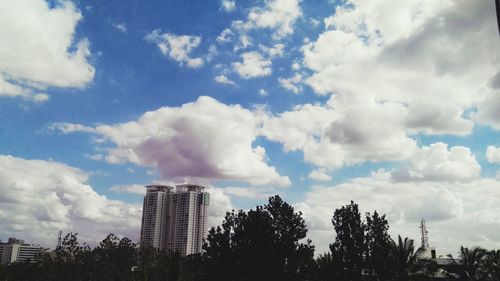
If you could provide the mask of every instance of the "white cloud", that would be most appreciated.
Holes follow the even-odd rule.
[[[58,162],[39,160],[29,160],[8,156],[0,156],[0,237],[18,237],[34,243],[40,243],[45,246],[54,247],[58,230],[78,232],[80,237],[84,241],[101,241],[109,232],[127,236],[133,239],[138,239],[142,206],[138,204],[130,204],[115,200],[111,200],[95,192],[88,183],[88,176],[85,172]]]
[[[54,123],[48,126],[48,129],[53,130],[57,130],[65,134],[73,133],[78,132],[84,132],[91,133],[95,132],[95,129],[91,127],[81,125],[77,124],[68,123],[62,122],[58,122],[60,123]]]
[[[392,172],[392,176],[395,181],[430,181],[465,182],[474,180],[479,178],[481,168],[468,148],[461,146],[455,146],[448,149],[447,144],[439,142],[418,149],[411,158],[407,166],[396,170]]]
[[[136,184],[132,184],[134,185],[115,185],[109,188],[109,190],[118,193],[125,193],[134,194],[145,195],[146,193],[146,189],[144,185]]]
[[[234,38],[234,32],[230,30],[232,29],[227,28],[223,30],[217,38],[217,41],[220,43],[226,43],[232,41],[233,36]]]
[[[294,29],[294,25],[296,21],[302,14],[299,4],[300,0],[267,0],[264,8],[253,8],[248,15],[247,22],[245,26],[247,29],[266,28],[274,30],[274,37],[278,38],[282,38],[293,33]]]
[[[416,148],[416,142],[407,136],[404,129],[403,120],[406,114],[406,107],[398,103],[387,102],[383,103],[366,100],[358,100],[341,96],[334,96],[324,105],[314,105],[308,104],[297,107],[291,111],[282,113],[277,116],[271,116],[264,124],[262,134],[269,139],[283,144],[285,151],[302,151],[306,162],[330,169],[334,169],[367,161],[387,161],[407,159]]]
[[[496,52],[497,46],[497,31],[491,21],[495,16],[491,4],[486,1],[450,1],[414,0],[402,2],[393,0],[365,2],[355,0],[346,2],[344,6],[337,7],[335,14],[325,21],[326,30],[313,42],[308,43],[303,47],[304,63],[314,73],[305,81],[319,94],[330,94],[356,96],[382,101],[397,102],[408,106],[410,113],[406,118],[408,130],[413,133],[466,135],[472,131],[472,122],[463,116],[463,112],[479,104],[477,118],[488,124],[498,119],[495,115],[497,103],[493,94],[489,94],[490,102],[482,103],[488,96],[486,92],[486,84],[498,72],[500,53]]]
[[[247,79],[258,77],[267,76],[271,75],[272,70],[271,67],[272,63],[270,59],[265,59],[259,52],[254,51],[248,52],[242,54],[241,56],[244,61],[233,63],[233,67],[235,70],[242,78]]]
[[[318,20],[314,18],[311,18],[309,21],[309,22],[312,26],[317,27],[319,26],[321,22]]]
[[[178,35],[166,33],[161,34],[161,30],[155,29],[145,37],[146,40],[155,44],[156,44],[162,54],[180,63],[180,65],[186,65],[191,68],[198,68],[203,66],[204,62],[202,58],[191,58],[190,53],[201,44],[201,37],[197,36],[187,35]]]
[[[210,195],[210,204],[208,210],[208,215],[207,224],[208,228],[220,225],[225,217],[226,212],[230,211],[234,209],[233,205],[232,205],[230,197],[225,193],[223,188],[220,188],[212,186],[208,186],[206,190]]]
[[[488,162],[498,164],[500,164],[500,147],[490,146],[488,146],[487,149],[486,154]]]
[[[259,92],[258,92],[260,96],[267,96],[268,95],[268,91],[267,91],[264,89],[259,89]]]
[[[259,49],[270,58],[278,57],[282,57],[284,54],[284,47],[286,46],[280,43],[276,43],[278,44],[274,44],[272,47],[268,47],[264,45],[259,45]]]
[[[217,76],[214,79],[217,83],[233,85],[237,85],[236,84],[233,80],[231,80],[224,75],[222,74]]]
[[[488,91],[486,95],[484,100],[478,105],[476,114],[472,115],[474,120],[481,124],[489,125],[496,130],[500,130],[500,85],[497,89],[494,88]]]
[[[326,169],[324,168],[319,168],[321,169],[314,170],[309,173],[308,176],[309,179],[320,181],[328,181],[332,180],[332,177],[326,173]]]
[[[225,187],[222,189],[225,194],[242,198],[251,199],[267,199],[267,198],[276,194],[273,190],[274,189],[267,188],[245,187]]]
[[[221,3],[221,7],[224,11],[229,12],[235,11],[236,9],[236,2],[233,0],[222,0]]]
[[[206,60],[207,62],[211,62],[218,54],[219,53],[217,47],[215,45],[211,45],[208,49],[208,52],[206,56]]]
[[[301,66],[298,62],[294,62],[291,66],[292,70],[298,71],[299,69],[300,71]]]
[[[71,1],[62,1],[50,9],[46,1],[40,0],[6,1],[0,10],[0,36],[3,40],[0,50],[0,96],[17,97],[36,102],[48,101],[49,97],[44,91],[49,87],[58,87],[65,88],[69,87],[80,88],[85,86],[93,79],[95,71],[93,66],[88,61],[90,54],[88,39],[75,39],[75,27],[83,17]]]
[[[259,133],[260,121],[258,114],[238,106],[228,106],[220,103],[212,98],[202,96],[197,101],[185,104],[181,107],[164,107],[155,111],[147,112],[136,121],[114,125],[100,125],[90,130],[84,126],[61,124],[53,125],[53,128],[60,129],[64,132],[76,132],[80,127],[83,132],[90,132],[98,135],[115,145],[107,153],[105,160],[110,163],[119,163],[128,162],[144,166],[157,167],[163,179],[173,180],[186,178],[195,180],[204,179],[227,179],[248,182],[255,185],[265,185],[286,186],[290,184],[289,178],[279,175],[275,168],[267,164],[266,153],[264,147],[252,145]]]
[[[288,78],[279,78],[278,80],[281,86],[286,89],[293,92],[294,94],[298,94],[302,91],[302,87],[301,85],[303,81],[302,75],[301,75],[297,73],[292,77]]]
[[[125,23],[116,23],[112,25],[118,30],[123,33],[127,33],[127,27]]]

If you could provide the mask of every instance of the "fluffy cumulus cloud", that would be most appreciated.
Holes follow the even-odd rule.
[[[233,0],[222,0],[221,3],[221,9],[227,12],[232,12],[236,10],[236,2]]]
[[[294,24],[298,18],[303,14],[299,5],[300,0],[267,0],[264,8],[253,8],[248,15],[248,18],[245,27],[250,29],[259,28],[268,28],[274,30],[274,37],[280,38],[293,33],[294,29]]]
[[[88,175],[81,170],[56,162],[40,160],[29,160],[8,156],[0,156],[0,237],[21,237],[30,242],[37,242],[52,248],[56,242],[56,235],[59,230],[78,232],[83,240],[94,242],[101,240],[109,233],[114,233],[127,236],[133,239],[138,239],[140,225],[142,204],[130,204],[115,200],[111,200],[95,192],[88,182]]]
[[[226,76],[222,74],[217,76],[214,79],[217,83],[233,85],[237,85],[236,84],[234,81],[230,79]]]
[[[414,0],[402,2],[398,1],[374,1],[352,0],[336,8],[335,14],[325,20],[326,29],[316,40],[303,46],[304,65],[314,73],[305,80],[318,94],[330,94],[358,96],[368,99],[401,103],[408,107],[410,113],[406,118],[404,126],[413,133],[466,135],[471,132],[473,124],[463,112],[479,104],[475,118],[486,124],[497,125],[498,117],[498,95],[493,95],[500,58],[496,27],[494,10],[488,1],[429,1]]]
[[[416,142],[405,134],[403,117],[407,114],[406,107],[398,103],[387,102],[383,103],[374,101],[369,102],[365,100],[361,101],[350,97],[334,96],[325,105],[316,105],[306,104],[267,119],[263,127],[263,133],[268,139],[282,143],[285,151],[302,151],[306,162],[330,169],[336,169],[343,166],[356,164],[368,161],[385,161],[406,159],[416,150]]]
[[[284,88],[296,94],[300,93],[302,90],[302,75],[301,75],[297,73],[293,77],[287,78],[279,78],[278,80],[280,85]]]
[[[347,204],[352,200],[359,204],[362,213],[376,210],[380,213],[386,214],[391,226],[390,233],[396,238],[398,233],[415,239],[419,238],[418,225],[422,217],[426,219],[431,235],[430,244],[438,249],[439,254],[445,255],[449,253],[455,254],[460,245],[471,246],[478,245],[493,249],[500,241],[496,234],[499,230],[500,193],[498,180],[479,178],[480,168],[474,157],[467,148],[457,146],[449,148],[444,143],[436,143],[419,149],[412,154],[405,165],[390,171],[380,170],[372,172],[371,176],[355,178],[334,186],[316,186],[311,188],[303,201],[297,203],[296,207],[304,213],[310,232],[310,236],[318,247],[320,253],[328,250],[328,245],[334,238],[334,231],[330,220],[335,209]]]
[[[53,8],[44,0],[14,0],[3,2],[0,11],[0,37],[3,38],[0,50],[0,96],[17,97],[36,102],[48,101],[49,97],[46,93],[48,87],[75,88],[80,88],[85,86],[93,79],[95,70],[88,60],[90,53],[88,40],[75,38],[75,29],[82,16],[71,1],[58,1]]]
[[[229,28],[224,29],[217,38],[217,41],[222,44],[231,42],[234,43],[234,51],[243,50],[253,45],[252,34],[250,32],[261,29],[267,29],[271,31],[274,40],[280,40],[294,32],[294,26],[298,18],[302,17],[302,11],[299,4],[300,0],[265,0],[262,6],[251,8],[248,13],[245,19],[234,20]],[[229,11],[233,10],[234,1],[228,1],[224,0],[222,3],[222,9]]]
[[[272,70],[271,67],[272,63],[270,59],[264,58],[259,52],[255,51],[247,52],[241,54],[242,62],[233,63],[233,68],[242,78],[247,79],[258,77],[267,76],[271,75]]]
[[[493,163],[500,164],[500,147],[490,146],[488,146],[487,149],[486,154],[488,162]]]
[[[67,133],[78,131],[90,132],[100,136],[115,146],[108,150],[105,160],[110,163],[118,163],[129,162],[139,165],[157,167],[163,179],[226,179],[243,181],[258,185],[286,186],[290,184],[289,178],[279,175],[275,168],[267,164],[266,153],[264,147],[252,145],[258,135],[261,120],[259,114],[237,106],[230,106],[222,104],[210,97],[200,97],[197,101],[185,104],[181,107],[164,107],[155,111],[147,112],[136,121],[114,125],[100,125],[93,128],[68,124],[56,124],[51,127]]]
[[[326,169],[324,168],[319,168],[321,169],[314,170],[309,173],[308,176],[309,179],[320,181],[327,181],[332,180],[332,177],[326,173]]]
[[[201,44],[201,37],[197,36],[189,35],[178,35],[167,33],[161,33],[161,30],[155,29],[145,37],[146,40],[155,44],[156,44],[162,54],[176,61],[181,65],[185,66],[192,68],[198,68],[204,65],[204,59],[198,57],[194,58],[190,57],[190,53]]]
[[[431,145],[420,148],[412,156],[407,166],[394,171],[392,174],[393,179],[397,181],[426,181],[465,182],[474,180],[479,178],[481,168],[477,161],[468,148],[461,146],[456,146],[449,149],[446,143],[436,143]]]
[[[145,195],[146,189],[144,185],[137,184],[133,184],[131,185],[115,185],[109,188],[110,191],[117,193],[123,193],[134,194]]]

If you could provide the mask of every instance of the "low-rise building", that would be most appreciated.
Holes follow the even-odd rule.
[[[38,245],[34,245],[28,244],[23,240],[18,239],[14,238],[9,238],[7,242],[3,243],[0,240],[0,262],[2,265],[9,264],[15,262],[24,262],[29,260],[33,262],[40,258],[41,254],[46,251],[46,250]]]

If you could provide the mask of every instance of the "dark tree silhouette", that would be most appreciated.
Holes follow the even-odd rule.
[[[367,279],[375,281],[384,281],[389,280],[392,273],[391,270],[391,259],[390,261],[391,253],[392,239],[388,233],[389,225],[384,215],[381,216],[375,211],[371,217],[369,213],[366,214],[366,232],[365,236],[367,251],[366,256]]]
[[[131,268],[135,265],[135,260],[136,246],[130,239],[126,238],[119,239],[115,234],[109,234],[93,251],[91,259],[95,259],[96,266],[95,270],[100,279],[114,281],[128,281],[132,280]]]
[[[204,247],[205,252],[203,257],[207,264],[206,280],[285,280],[311,280],[314,266],[314,248],[309,241],[302,243],[298,242],[306,237],[307,229],[301,213],[296,213],[292,207],[278,196],[269,197],[269,204],[262,206],[257,206],[255,210],[228,213],[221,227],[211,229]]]
[[[317,281],[326,281],[339,280],[338,276],[342,269],[335,267],[339,264],[334,262],[333,257],[330,252],[322,255],[320,255],[316,260],[315,276],[314,280]]]
[[[457,272],[448,275],[451,279],[463,281],[478,281],[487,280],[487,274],[485,264],[486,257],[487,253],[484,249],[477,247],[471,249],[461,246],[459,253],[459,258],[457,263],[455,260],[455,264],[458,268]],[[451,254],[449,258],[452,258]]]
[[[486,280],[491,281],[500,281],[500,250],[493,250],[486,252],[483,263],[485,275]]]
[[[349,205],[343,206],[339,209],[336,209],[333,216],[332,221],[336,234],[335,242],[330,245],[330,249],[332,253],[334,262],[337,264],[336,267],[342,269],[338,276],[339,280],[352,281],[358,281],[362,280],[362,274],[363,268],[365,268],[364,257],[367,251],[365,240],[365,236],[366,224],[362,221],[358,206],[352,200]]]

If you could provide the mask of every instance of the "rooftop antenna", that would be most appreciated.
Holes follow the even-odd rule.
[[[428,248],[429,247],[428,236],[428,232],[426,227],[426,223],[423,217],[420,224],[421,236],[421,248],[424,249]]]

